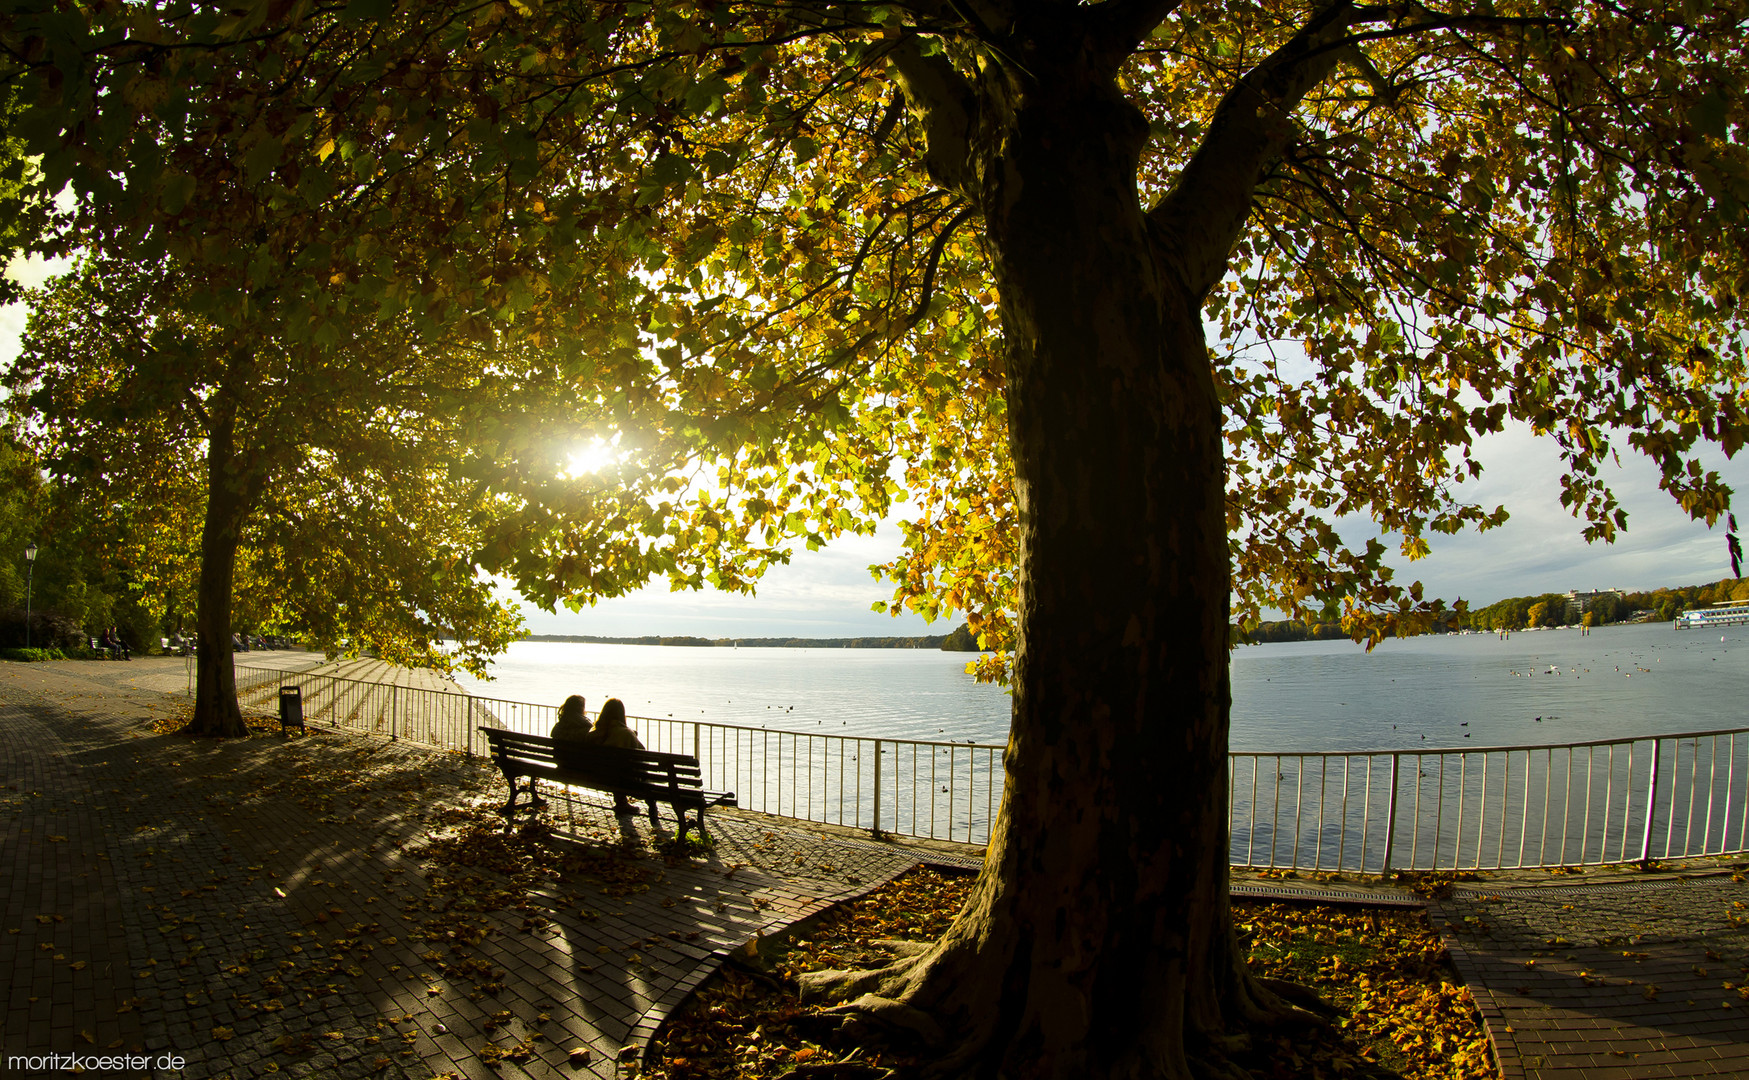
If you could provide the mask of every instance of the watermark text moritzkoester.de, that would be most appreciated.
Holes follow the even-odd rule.
[[[137,1054],[68,1054],[50,1053],[31,1055],[8,1055],[6,1061],[7,1071],[100,1071],[129,1069],[140,1070],[149,1068],[163,1070],[179,1071],[185,1067],[186,1061],[181,1056],[170,1054],[151,1055]]]

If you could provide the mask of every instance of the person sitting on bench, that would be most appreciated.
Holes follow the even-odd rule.
[[[593,728],[586,739],[589,744],[598,746],[640,750],[646,749],[635,733],[627,726],[625,707],[618,698],[609,698],[604,703]],[[615,795],[614,811],[616,815],[634,813],[629,801],[623,796]]]
[[[563,745],[554,749],[561,765],[568,768],[580,768],[580,757],[584,753],[583,748],[590,738],[591,726],[586,714],[586,701],[581,695],[570,695],[559,709],[559,716],[550,733],[550,737]]]

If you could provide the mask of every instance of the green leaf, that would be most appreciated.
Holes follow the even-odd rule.
[[[1727,120],[1727,104],[1721,87],[1715,83],[1687,110],[1686,116],[1689,123],[1703,135],[1723,140],[1728,135]]]
[[[388,18],[395,11],[395,0],[349,0],[342,15],[347,21],[357,23],[379,21]]]
[[[264,135],[246,151],[244,159],[246,183],[251,186],[259,185],[281,161],[283,154],[283,146],[278,138],[270,135]]]
[[[186,173],[173,172],[164,174],[160,194],[160,205],[167,214],[174,215],[180,213],[187,204],[195,189],[195,179]]]

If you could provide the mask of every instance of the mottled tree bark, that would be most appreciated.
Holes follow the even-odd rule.
[[[928,132],[931,173],[978,206],[999,285],[1007,351],[1011,446],[1022,527],[1020,610],[1005,794],[984,868],[968,905],[935,950],[881,971],[810,979],[814,991],[893,998],[932,1014],[953,1045],[934,1065],[942,1075],[1084,1078],[1216,1076],[1227,1072],[1226,1054],[1246,1030],[1294,1011],[1248,977],[1233,931],[1227,889],[1228,602],[1229,580],[1220,407],[1200,315],[1204,295],[1219,279],[1274,141],[1264,97],[1283,87],[1241,87],[1228,102],[1221,154],[1187,167],[1182,197],[1145,211],[1135,185],[1147,125],[1118,88],[1088,8],[1050,8],[1007,34],[1015,64],[985,64],[974,86],[936,58],[899,55],[901,82]]]

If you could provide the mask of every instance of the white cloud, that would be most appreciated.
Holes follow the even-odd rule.
[[[1630,519],[1614,544],[1586,544],[1581,525],[1559,502],[1562,464],[1554,444],[1519,425],[1477,441],[1477,455],[1484,465],[1483,476],[1464,487],[1463,496],[1486,506],[1505,504],[1512,518],[1492,532],[1430,537],[1433,555],[1414,563],[1395,559],[1399,581],[1422,580],[1429,597],[1464,598],[1477,607],[1508,596],[1593,588],[1635,589],[1709,582],[1729,575],[1722,522],[1712,529],[1689,518],[1659,486],[1656,466],[1623,446],[1622,465],[1603,467]],[[755,599],[712,592],[670,593],[662,585],[576,613],[528,613],[533,632],[617,636],[694,634],[700,636],[877,636],[945,633],[961,620],[957,617],[929,625],[913,614],[896,620],[867,610],[871,602],[890,598],[890,588],[868,577],[867,565],[891,559],[900,550],[897,530],[887,525],[873,538],[847,537],[819,552],[797,551],[790,565],[773,569]],[[1732,461],[1714,449],[1704,455],[1707,467],[1719,471],[1737,492],[1749,494],[1749,454]],[[1363,522],[1344,531],[1355,539],[1377,532]]]
[[[1434,554],[1415,563],[1396,559],[1399,580],[1422,580],[1429,594],[1451,601],[1460,595],[1476,606],[1509,596],[1578,589],[1618,587],[1628,589],[1711,582],[1730,575],[1722,522],[1712,528],[1689,518],[1672,497],[1658,488],[1658,468],[1619,440],[1621,465],[1607,464],[1601,470],[1628,514],[1628,524],[1613,544],[1586,544],[1581,525],[1559,501],[1564,466],[1552,441],[1534,436],[1525,426],[1517,425],[1477,441],[1477,456],[1484,464],[1484,475],[1461,489],[1464,497],[1488,507],[1503,503],[1512,516],[1506,525],[1491,532],[1429,537]],[[1705,467],[1718,471],[1735,492],[1749,495],[1749,454],[1730,460],[1713,448],[1703,455]]]

